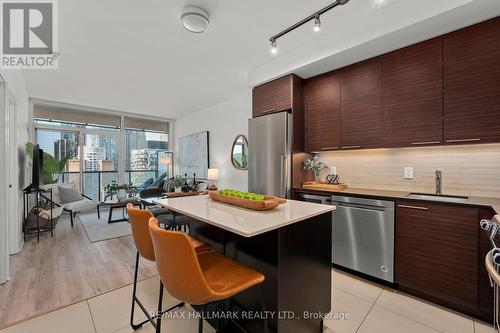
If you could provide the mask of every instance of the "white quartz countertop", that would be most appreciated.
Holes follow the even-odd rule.
[[[289,200],[285,203],[269,211],[254,211],[223,203],[211,200],[207,195],[202,195],[198,196],[194,196],[154,200],[153,202],[182,214],[245,237],[252,237],[273,230],[325,213],[335,210],[335,206],[317,204],[308,202]]]

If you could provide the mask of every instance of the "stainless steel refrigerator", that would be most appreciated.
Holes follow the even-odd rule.
[[[248,150],[249,154],[248,165],[248,188],[250,192],[275,196],[285,198],[289,198],[291,194],[291,151],[292,115],[287,112],[281,112],[255,118],[249,119],[249,146]]]

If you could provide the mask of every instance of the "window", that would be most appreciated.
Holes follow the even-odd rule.
[[[76,184],[85,195],[99,201],[105,199],[104,187],[113,181],[120,183],[131,183],[141,189],[145,188],[154,182],[173,175],[173,154],[169,151],[168,130],[168,121],[163,121],[138,118],[120,115],[34,105],[34,124],[36,132],[36,141],[44,151],[52,155],[59,161],[67,156],[71,156],[63,170],[57,174],[57,182],[71,182]],[[121,127],[122,122],[125,126]]]
[[[130,183],[142,189],[147,187],[156,181],[157,182],[162,179],[172,177],[173,171],[173,158],[172,154],[169,150],[167,127],[165,123],[151,122],[145,121],[141,119],[126,117],[125,122],[126,129],[125,134],[125,150],[126,154],[125,165],[125,177],[126,182]]]
[[[104,187],[114,181],[119,182],[119,158],[118,137],[113,135],[91,134],[84,134],[83,147],[83,193],[96,200],[99,200],[105,196]]]
[[[69,158],[64,168],[58,173],[54,174],[54,178],[57,182],[66,183],[70,182],[75,184],[80,188],[80,154],[79,133],[71,131],[60,131],[54,130],[36,129],[36,141],[44,152],[53,156],[58,162],[65,158]]]

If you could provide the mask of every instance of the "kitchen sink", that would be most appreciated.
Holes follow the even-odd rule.
[[[467,203],[469,199],[468,197],[464,196],[445,195],[441,194],[419,193],[415,193],[413,192],[406,196],[408,198],[424,200],[433,201],[447,202],[460,203]]]

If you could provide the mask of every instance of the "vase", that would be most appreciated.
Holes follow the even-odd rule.
[[[125,189],[119,189],[116,195],[118,201],[122,201],[126,199],[127,197],[127,193]]]
[[[319,174],[315,174],[315,181],[316,183],[320,183],[321,182],[320,175]]]
[[[182,191],[182,187],[178,186],[180,187],[175,187],[175,191],[176,193],[180,193]]]

